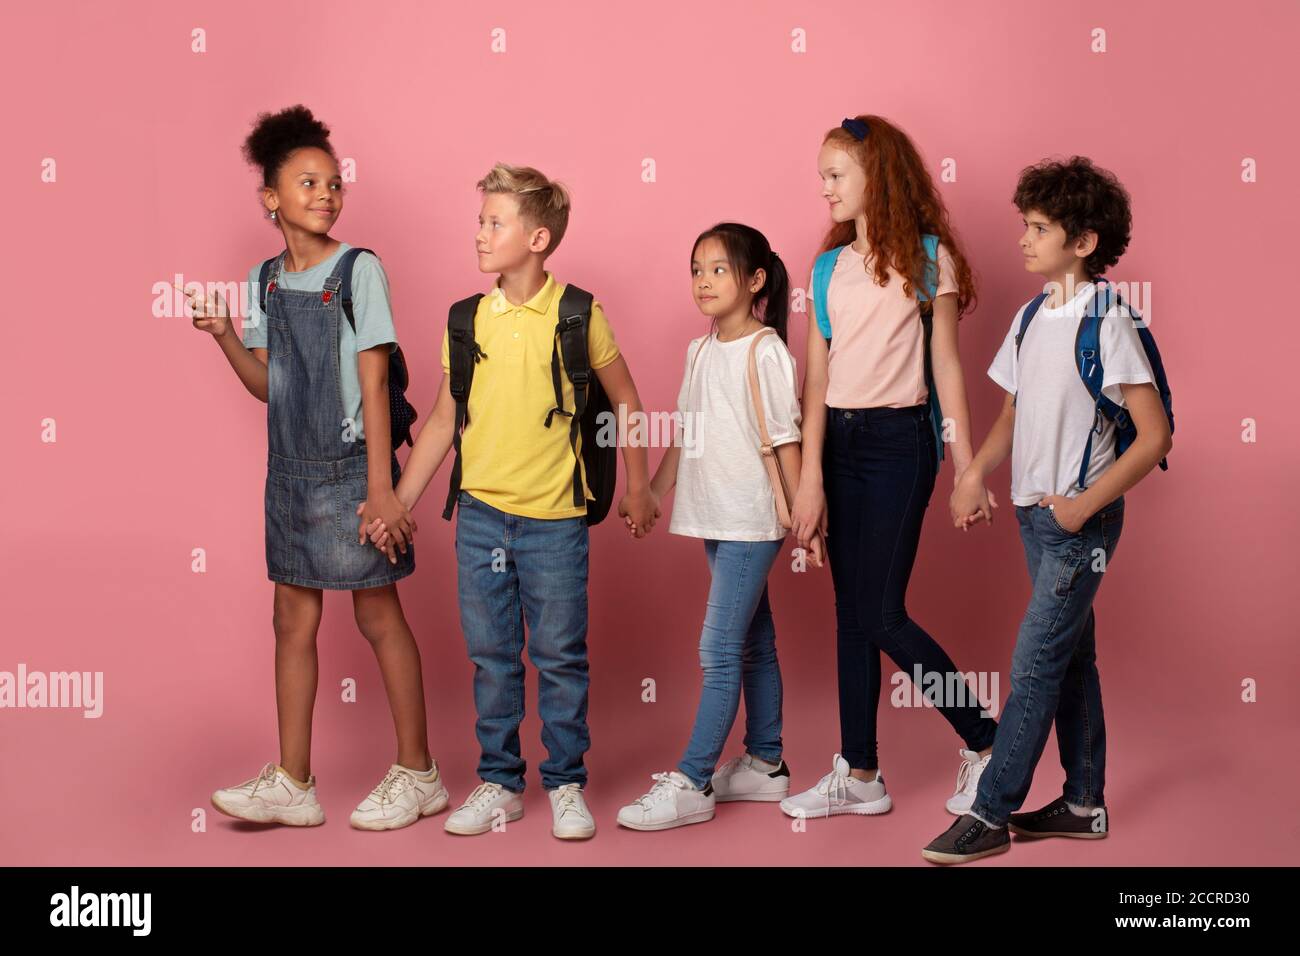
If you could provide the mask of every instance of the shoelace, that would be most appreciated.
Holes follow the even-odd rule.
[[[271,785],[274,781],[277,775],[277,769],[275,764],[267,763],[262,769],[258,777],[251,779],[241,786],[251,786],[250,796],[255,795],[258,789],[264,784]]]
[[[384,778],[372,793],[381,805],[392,801],[409,787],[415,784],[409,772],[390,768]]]
[[[638,803],[646,810],[650,810],[654,804],[671,798],[675,790],[684,789],[684,785],[673,779],[670,772],[652,773],[652,779],[656,781],[649,792],[638,799]]]
[[[471,794],[462,807],[480,811],[498,795],[503,788],[498,784],[485,782],[480,784]]]
[[[964,794],[969,783],[970,783],[971,771],[973,765],[970,761],[964,760],[958,774],[956,786],[956,794]]]
[[[570,812],[583,816],[579,801],[581,793],[578,784],[567,784],[557,789],[556,808],[559,812],[560,819]]]
[[[826,806],[828,814],[832,806],[832,790],[835,798],[842,800],[849,790],[849,777],[840,774],[833,764],[832,772],[822,779],[817,786],[817,791],[826,796]]]
[[[988,758],[981,757],[972,762],[964,760],[957,777],[956,794],[974,794],[976,789],[975,783],[972,778],[973,769]]]

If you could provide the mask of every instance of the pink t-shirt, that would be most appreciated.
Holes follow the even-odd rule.
[[[828,308],[832,331],[826,404],[835,408],[910,407],[926,402],[929,396],[924,373],[924,335],[917,298],[903,296],[904,278],[891,267],[887,285],[877,285],[869,263],[849,245],[843,248],[836,260],[828,291]],[[936,295],[958,292],[953,259],[942,242],[937,246],[938,278]],[[810,279],[807,298],[812,301],[813,285]],[[814,322],[812,306],[808,307],[810,320]]]

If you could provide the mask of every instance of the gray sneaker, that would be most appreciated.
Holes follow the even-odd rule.
[[[928,861],[941,864],[961,864],[1004,852],[1010,849],[1010,837],[1006,827],[992,828],[970,814],[962,816],[943,834],[922,850],[922,856]]]
[[[852,776],[848,763],[839,753],[834,756],[832,771],[821,779],[815,787],[780,801],[780,806],[783,812],[792,817],[808,819],[844,814],[871,815],[885,813],[891,809],[892,801],[885,788],[885,783],[878,770],[873,781],[864,781]]]
[[[1012,813],[1009,819],[1008,829],[1019,836],[1032,838],[1053,837],[1066,837],[1082,839],[1102,839],[1108,835],[1108,813],[1105,807],[1091,808],[1087,815],[1079,815],[1071,810],[1063,796],[1039,810],[1027,813]]]

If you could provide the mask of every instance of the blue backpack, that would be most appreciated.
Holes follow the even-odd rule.
[[[1138,336],[1155,378],[1155,382],[1172,434],[1174,426],[1171,392],[1159,352],[1151,332],[1141,320],[1140,314],[1124,303],[1112,284],[1102,278],[1097,278],[1095,293],[1079,324],[1074,347],[1075,363],[1081,379],[1094,401],[1095,413],[1083,454],[1078,479],[1078,487],[1085,490],[1094,437],[1101,434],[1104,419],[1114,422],[1116,429],[1115,456],[1119,457],[1136,439],[1137,430],[1126,409],[1114,402],[1103,394],[1104,369],[1100,352],[1100,332],[1102,322],[1112,307],[1123,304],[1137,324]],[[1047,297],[1045,292],[1035,297],[1025,307],[1015,339],[1017,361],[1022,342],[1030,323]],[[1158,465],[1163,471],[1168,469],[1167,459],[1162,459]]]
[[[942,433],[943,414],[933,379],[930,351],[932,324],[932,301],[937,285],[938,276],[937,255],[939,237],[925,233],[922,239],[928,259],[923,290],[916,290],[921,309],[924,340],[924,360],[925,378],[929,394],[929,411],[936,442],[936,474],[944,458],[944,445]],[[834,266],[844,246],[840,246],[820,254],[815,261],[813,273],[813,291],[815,316],[819,330],[828,343],[832,337],[827,298]]]

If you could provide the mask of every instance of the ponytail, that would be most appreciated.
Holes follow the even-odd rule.
[[[758,229],[736,222],[721,222],[700,234],[692,245],[692,256],[702,241],[711,238],[719,239],[726,251],[728,258],[740,281],[747,283],[761,268],[766,274],[765,282],[753,296],[755,311],[761,305],[761,314],[755,314],[763,324],[776,330],[782,341],[786,342],[789,307],[789,277],[785,265],[772,249],[766,237]]]

